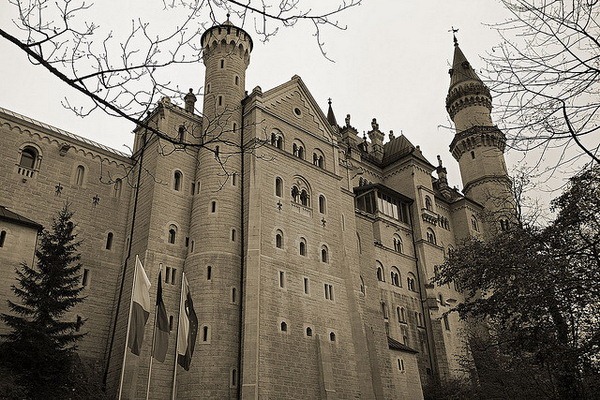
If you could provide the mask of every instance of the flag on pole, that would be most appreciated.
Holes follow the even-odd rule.
[[[142,263],[136,255],[136,261],[134,273],[134,277],[131,314],[130,318],[131,322],[129,328],[129,339],[128,346],[135,355],[140,355],[144,334],[144,329],[150,313],[151,305],[149,295],[149,291],[151,284],[145,272]]]
[[[169,334],[170,330],[166,310],[162,296],[162,269],[158,276],[158,282],[156,302],[156,320],[155,329],[157,329],[154,334],[154,357],[157,361],[164,362],[168,347]]]
[[[181,296],[183,300],[180,305],[180,309],[177,351],[178,363],[187,371],[189,370],[195,345],[198,327],[198,320],[194,310],[193,303],[187,279],[184,274],[182,278],[183,280],[182,290],[184,290],[184,294]]]

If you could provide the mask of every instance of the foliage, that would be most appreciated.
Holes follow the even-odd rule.
[[[496,94],[497,103],[496,112],[503,124],[513,148],[524,151],[539,150],[540,161],[553,157],[553,163],[549,171],[563,170],[579,158],[600,164],[600,146],[597,139],[600,128],[600,103],[597,98],[600,91],[600,42],[598,38],[600,15],[600,3],[596,0],[501,0],[512,16],[505,21],[493,26],[502,37],[502,43],[488,55],[486,73],[491,91]]]
[[[454,280],[465,293],[467,300],[453,308],[465,319],[484,322],[489,329],[483,337],[488,349],[509,358],[502,360],[496,358],[504,368],[510,368],[511,363],[530,366],[522,370],[544,371],[548,388],[549,398],[581,399],[587,392],[586,385],[594,379],[600,379],[600,319],[597,312],[600,306],[600,167],[594,166],[572,178],[568,189],[552,203],[558,217],[544,228],[527,225],[515,225],[511,230],[497,235],[485,242],[473,238],[451,254],[448,260],[440,267],[436,282],[443,285]]]
[[[81,264],[77,249],[81,242],[75,240],[76,236],[73,231],[75,226],[71,221],[72,214],[65,205],[53,222],[51,231],[45,230],[40,236],[38,249],[36,250],[37,268],[31,267],[24,263],[16,269],[17,283],[11,287],[19,302],[7,301],[12,314],[2,314],[0,317],[12,331],[5,335],[0,354],[2,364],[14,372],[16,385],[27,389],[31,398],[61,398],[71,385],[70,378],[77,342],[84,334],[78,332],[83,321],[67,321],[67,312],[84,300],[81,296],[80,275]]]

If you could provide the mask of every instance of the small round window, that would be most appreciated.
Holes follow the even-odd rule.
[[[302,113],[300,109],[297,107],[295,107],[294,110],[295,115],[298,117],[300,117]]]

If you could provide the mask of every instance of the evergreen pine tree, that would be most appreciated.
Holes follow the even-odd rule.
[[[0,356],[4,365],[15,373],[17,385],[27,389],[30,398],[39,399],[69,398],[72,384],[71,374],[77,342],[84,334],[79,332],[82,321],[66,321],[66,313],[83,300],[81,295],[80,256],[77,249],[81,242],[75,240],[76,236],[73,232],[75,226],[71,220],[72,214],[65,205],[53,222],[51,231],[46,230],[40,235],[38,247],[36,251],[37,267],[30,267],[24,262],[16,270],[17,282],[11,289],[19,299],[19,302],[8,301],[11,314],[1,314],[0,318],[11,328],[11,332],[3,336],[3,341]]]

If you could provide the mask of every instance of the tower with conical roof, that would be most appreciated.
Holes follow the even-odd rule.
[[[451,78],[449,90],[446,99],[446,109],[455,125],[455,135],[450,145],[450,151],[459,164],[464,194],[484,206],[487,214],[483,216],[486,234],[491,234],[505,228],[506,221],[510,220],[513,210],[513,197],[504,157],[506,138],[503,132],[491,120],[492,98],[489,88],[482,82],[461,50],[455,35],[454,40],[454,54],[452,66],[449,72]],[[472,227],[478,231],[476,222]]]

